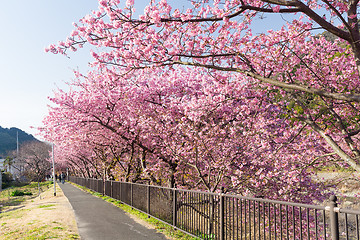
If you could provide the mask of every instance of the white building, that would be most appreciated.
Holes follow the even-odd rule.
[[[9,166],[5,164],[5,160],[7,159],[0,159],[0,170],[3,170],[7,172],[10,172],[15,179],[19,177],[21,172],[24,170],[24,164],[22,160],[16,158],[11,161],[11,165]]]
[[[0,159],[0,170],[4,170],[4,163],[5,159]]]

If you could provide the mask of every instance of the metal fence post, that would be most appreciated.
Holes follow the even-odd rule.
[[[104,197],[106,194],[106,181],[107,180],[103,179],[103,188],[102,191],[103,189],[102,194]]]
[[[148,218],[150,218],[150,187],[151,186],[147,185],[147,208]]]
[[[173,190],[173,225],[176,229],[177,225],[177,191],[175,187]]]
[[[104,168],[103,180],[103,184],[102,195],[105,196],[106,194],[106,169]]]
[[[224,240],[225,238],[225,224],[224,219],[225,221],[224,215],[225,211],[224,206],[225,208],[224,199],[225,201],[223,194],[220,194],[220,240]]]
[[[330,199],[329,208],[330,212],[329,217],[330,215],[330,224],[332,240],[339,240],[339,224],[338,215],[337,198],[336,196],[331,196]]]

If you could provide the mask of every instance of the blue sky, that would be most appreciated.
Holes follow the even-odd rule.
[[[0,10],[1,33],[0,42],[0,123],[0,127],[17,127],[34,135],[37,131],[29,126],[39,127],[47,111],[48,98],[56,87],[66,88],[64,83],[73,77],[72,70],[78,68],[82,71],[87,71],[87,64],[91,59],[88,51],[82,51],[72,55],[70,59],[65,57],[44,52],[44,48],[50,44],[64,39],[73,29],[72,23],[77,21],[93,9],[97,9],[97,0],[12,0],[2,2]]]
[[[66,89],[65,82],[73,78],[73,69],[78,69],[85,73],[88,69],[87,64],[92,60],[88,51],[84,49],[70,55],[70,59],[63,56],[44,52],[44,48],[49,45],[65,39],[73,29],[72,23],[78,20],[98,7],[98,0],[13,0],[9,1],[2,1],[0,12],[1,31],[0,44],[0,127],[16,127],[35,135],[37,130],[30,127],[40,127],[43,119],[48,110],[47,105],[50,103],[47,98],[52,95],[53,89],[59,88]],[[278,18],[268,21],[266,25],[258,25],[264,28],[274,28],[280,21],[279,15]],[[142,13],[143,4],[147,3],[147,0],[137,0],[137,12]],[[176,1],[177,8],[186,1],[182,2]]]

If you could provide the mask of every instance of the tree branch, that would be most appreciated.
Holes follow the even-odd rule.
[[[353,102],[360,102],[360,94],[348,94],[334,93],[328,92],[322,89],[318,89],[298,84],[294,84],[282,82],[274,78],[270,78],[262,76],[259,74],[246,70],[236,68],[224,67],[217,66],[205,64],[178,61],[174,61],[173,65],[174,64],[187,65],[193,66],[204,67],[222,71],[239,72],[265,83],[271,84],[271,85],[286,89],[298,90],[300,91],[317,95],[332,99]]]
[[[334,151],[334,152],[340,156],[340,158],[348,164],[357,171],[360,172],[360,164],[358,163],[353,159],[346,153],[342,150],[340,146],[334,141],[332,137],[327,134],[314,122],[309,119],[300,119],[303,121],[307,123],[311,126],[314,131],[318,132],[321,136],[329,145]]]

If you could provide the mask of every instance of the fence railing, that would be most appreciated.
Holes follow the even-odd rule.
[[[337,207],[336,197],[331,197],[328,206],[320,206],[294,203],[224,194],[219,194],[187,190],[124,182],[88,179],[70,176],[69,180],[75,183],[116,199],[191,235],[204,239],[245,239],[253,240],[266,239],[291,239],[295,240],[302,239],[355,239],[360,240],[359,218],[360,211]]]

